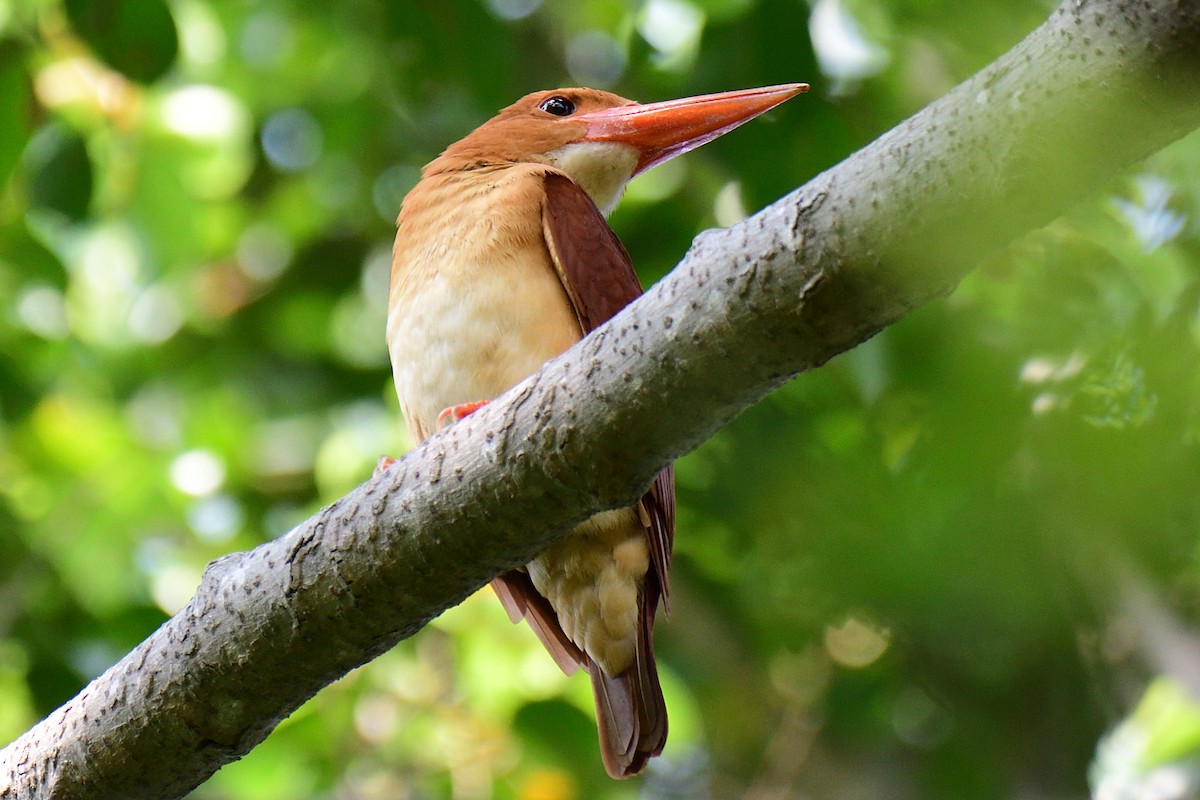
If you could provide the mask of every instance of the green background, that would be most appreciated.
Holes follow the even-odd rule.
[[[393,394],[383,337],[389,252],[398,205],[426,162],[499,108],[534,89],[590,83],[643,101],[801,80],[814,90],[717,142],[639,178],[611,219],[647,284],[671,269],[698,232],[765,205],[912,114],[1012,46],[1050,13],[1046,2],[719,0],[465,0],[461,2],[261,0],[0,0],[0,744],[14,738],[136,645],[191,596],[206,561],[279,535],[369,476],[377,456],[409,447]],[[673,730],[666,751],[642,780],[610,783],[599,764],[586,677],[567,678],[485,590],[309,702],[244,760],[223,769],[193,795],[204,800],[295,798],[940,798],[1083,797],[1097,740],[1133,708],[1148,677],[1183,670],[1170,645],[1194,640],[1200,525],[1200,138],[1176,144],[981,266],[952,294],[765,400],[678,465],[679,520],[671,615],[656,637]]]

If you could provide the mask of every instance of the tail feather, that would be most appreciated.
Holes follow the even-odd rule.
[[[588,657],[586,666],[590,674],[596,706],[602,760],[609,775],[614,778],[625,778],[639,773],[645,766],[649,758],[661,753],[667,737],[667,713],[655,663],[652,640],[653,611],[643,602],[643,618],[636,646],[634,663],[624,672],[614,678],[606,675],[599,665]]]

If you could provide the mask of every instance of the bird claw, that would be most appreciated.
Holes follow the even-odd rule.
[[[441,411],[438,416],[436,422],[436,430],[441,431],[447,426],[464,418],[490,402],[487,400],[478,400],[449,407]]]
[[[372,478],[377,478],[389,469],[392,465],[396,463],[397,459],[387,456],[380,456],[374,469],[372,474]]]

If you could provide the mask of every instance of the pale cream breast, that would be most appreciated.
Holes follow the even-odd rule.
[[[495,397],[537,370],[545,361],[571,347],[581,336],[578,321],[546,251],[541,226],[540,202],[541,180],[535,172],[508,168],[485,176],[470,172],[444,177],[402,214],[393,263],[392,292],[388,321],[388,340],[396,388],[412,433],[419,440],[431,435],[439,411],[456,404]],[[530,207],[529,214],[512,213],[523,206]]]

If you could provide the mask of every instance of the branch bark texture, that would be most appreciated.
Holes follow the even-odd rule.
[[[171,798],[183,796],[221,766],[249,752],[283,718],[328,683],[393,646],[507,568],[522,564],[590,512],[633,502],[663,464],[695,447],[744,409],[796,374],[847,350],[923,303],[948,292],[975,263],[1019,234],[1045,223],[1130,165],[1200,126],[1200,6],[1190,0],[1068,0],[1047,22],[991,66],[852,157],[738,226],[702,234],[677,268],[638,302],[504,397],[440,435],[280,539],[212,563],[190,605],[78,695],[0,753],[0,798]]]

